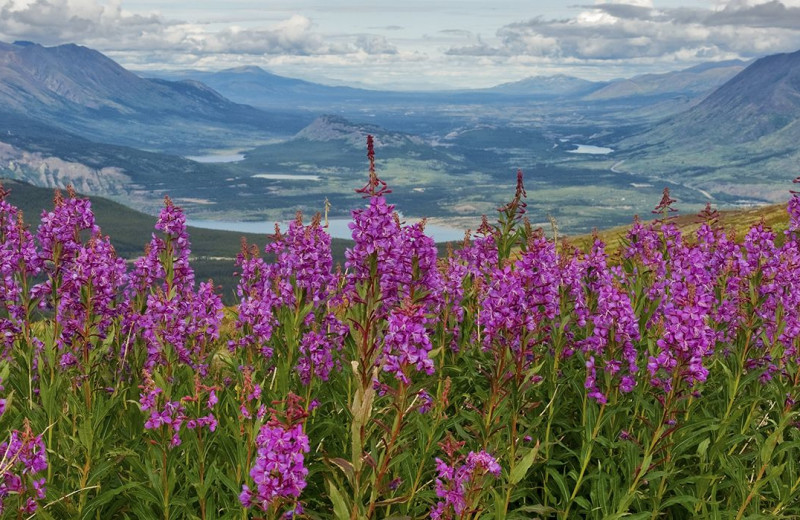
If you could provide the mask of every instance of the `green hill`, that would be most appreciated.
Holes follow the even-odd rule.
[[[777,235],[776,240],[782,243],[783,233],[788,227],[788,216],[785,203],[738,210],[719,211],[719,225],[729,233],[733,232],[737,242],[741,241],[752,226],[762,222],[773,229]],[[597,231],[597,235],[607,244],[607,251],[611,254],[619,250],[623,239],[631,226],[627,225]],[[700,220],[697,215],[689,214],[679,214],[675,221],[685,236],[692,236],[700,226]],[[593,242],[593,234],[586,234],[567,238],[568,243],[587,251]]]

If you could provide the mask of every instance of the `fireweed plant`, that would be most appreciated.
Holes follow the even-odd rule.
[[[790,192],[788,230],[780,234],[761,223],[736,240],[710,207],[699,214],[699,229],[687,236],[674,222],[675,202],[666,189],[653,222],[634,221],[614,256],[597,237],[587,251],[579,250],[528,225],[521,172],[513,198],[459,247],[441,259],[423,224],[404,224],[390,202],[391,192],[375,171],[374,141],[368,138],[369,177],[362,206],[352,212],[352,243],[343,266],[333,266],[329,236],[320,218],[298,218],[261,247],[244,243],[236,261],[239,304],[225,309],[212,282],[195,280],[184,213],[168,199],[142,257],[126,265],[96,224],[88,200],[60,192],[33,229],[0,189],[0,518],[324,519],[633,518],[799,518],[800,506],[800,193]]]

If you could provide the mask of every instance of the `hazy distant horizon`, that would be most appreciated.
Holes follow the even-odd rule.
[[[203,1],[115,0],[0,0],[0,41],[30,40],[48,46],[72,42],[99,50],[130,69],[140,71],[200,69],[217,70],[252,64],[280,75],[317,82],[389,90],[426,90],[484,88],[533,76],[564,74],[598,82],[648,73],[675,71],[705,62],[752,58],[800,49],[800,0],[599,0],[575,3],[558,0],[496,0],[490,4],[481,0],[410,0],[406,2],[340,0],[321,3],[316,0],[275,1],[266,6],[255,0]]]

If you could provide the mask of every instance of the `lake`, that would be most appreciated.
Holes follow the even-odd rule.
[[[187,225],[200,228],[259,234],[274,234],[274,222],[252,222],[197,219],[187,219]],[[425,227],[425,233],[437,242],[456,241],[463,241],[465,230],[427,223]],[[352,219],[329,219],[328,231],[332,238],[351,239],[351,231],[348,226]],[[280,227],[283,232],[288,228],[288,222],[281,222]],[[408,220],[407,223],[413,223],[418,220]]]
[[[219,155],[210,155],[190,156],[186,156],[183,158],[197,162],[204,163],[225,163],[238,162],[244,160],[245,156],[242,154],[223,154]]]
[[[318,175],[292,174],[256,174],[251,176],[251,178],[257,178],[275,180],[307,180],[318,181],[322,178]]]
[[[568,153],[583,154],[594,154],[605,155],[613,152],[614,150],[610,148],[591,145],[579,144],[575,144],[578,148],[574,150],[569,150]]]

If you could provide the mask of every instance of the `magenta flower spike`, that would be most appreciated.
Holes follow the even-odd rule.
[[[222,303],[211,283],[201,283],[195,292],[195,277],[189,261],[190,247],[184,212],[167,198],[154,228],[164,234],[164,239],[154,234],[144,256],[137,261],[131,274],[128,295],[131,303],[144,298],[144,303],[129,304],[143,306],[134,309],[125,322],[127,330],[142,337],[147,350],[146,369],[151,370],[157,365],[167,363],[167,350],[172,349],[180,363],[202,370],[205,363],[204,345],[219,337],[219,327],[222,317]]]
[[[430,516],[431,520],[449,520],[461,517],[468,507],[474,507],[471,501],[476,490],[482,483],[484,476],[489,475],[496,477],[500,476],[502,469],[493,456],[484,451],[470,452],[462,464],[458,457],[450,464],[436,457],[436,466],[438,475],[435,482],[436,486],[436,496],[442,499],[431,509]]]
[[[18,510],[19,513],[32,514],[38,509],[38,502],[46,497],[45,479],[37,476],[48,469],[48,465],[45,445],[41,435],[34,435],[26,418],[22,431],[16,430],[11,431],[7,441],[0,443],[0,516],[6,512],[6,501],[12,493],[26,498]]]
[[[432,375],[435,369],[433,361],[428,355],[432,348],[431,341],[426,326],[427,320],[422,306],[406,302],[401,308],[392,310],[387,318],[387,328],[384,338],[383,354],[377,360],[383,371],[391,374],[398,380],[408,385],[411,381],[409,375],[411,370]]]
[[[288,427],[274,420],[262,426],[256,439],[256,457],[254,465],[250,471],[250,476],[253,480],[254,488],[244,485],[239,498],[243,506],[266,511],[275,503],[298,498],[306,486],[307,469],[304,464],[304,454],[310,450],[308,438],[303,431],[302,424],[298,424]]]

